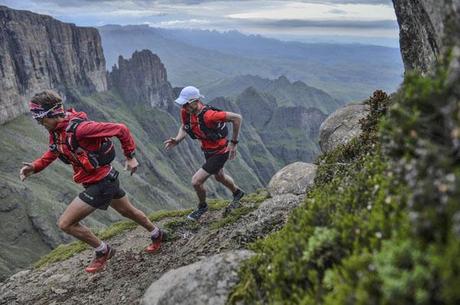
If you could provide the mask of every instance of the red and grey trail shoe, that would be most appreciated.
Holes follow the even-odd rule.
[[[95,257],[92,261],[89,266],[85,268],[85,271],[89,273],[94,273],[103,270],[106,265],[107,261],[114,256],[116,250],[114,249],[109,245],[107,245],[107,251],[105,252],[96,252],[96,256]]]
[[[151,237],[152,242],[145,250],[146,252],[151,253],[156,252],[161,246],[162,242],[164,242],[165,241],[167,237],[166,232],[160,229],[158,237],[155,238]]]

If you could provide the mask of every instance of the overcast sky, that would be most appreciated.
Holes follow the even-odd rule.
[[[227,30],[238,30],[244,33],[259,34],[286,40],[358,42],[397,46],[398,36],[398,28],[391,0],[300,0],[296,1],[248,0],[232,1],[214,0],[50,0],[0,0],[1,4],[17,9],[24,9],[52,16],[60,20],[84,26],[98,26],[108,24],[147,24],[155,27]]]

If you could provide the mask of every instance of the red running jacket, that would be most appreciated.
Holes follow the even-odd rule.
[[[114,123],[106,123],[90,121],[85,121],[79,124],[75,134],[77,140],[80,146],[90,150],[97,150],[100,146],[101,142],[106,138],[116,136],[121,143],[125,156],[129,156],[129,154],[135,150],[136,146],[132,136],[129,130],[124,124]],[[74,172],[73,179],[76,183],[89,184],[95,183],[103,179],[110,172],[111,168],[110,164],[99,167],[89,172],[85,171],[74,158],[74,156],[66,145],[66,129],[68,124],[71,119],[76,118],[87,119],[86,113],[82,112],[78,112],[73,109],[68,109],[66,113],[65,120],[59,123],[54,130],[50,132],[49,137],[50,144],[54,143],[53,132],[56,136],[56,145],[59,152],[65,155],[70,160]],[[59,153],[48,150],[39,158],[32,162],[36,174],[44,169],[58,158]]]

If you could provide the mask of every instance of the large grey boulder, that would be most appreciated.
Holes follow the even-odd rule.
[[[358,121],[367,116],[369,110],[367,106],[363,104],[351,104],[337,110],[328,117],[320,126],[320,146],[323,153],[327,152],[339,146],[347,143],[361,133],[361,127]]]
[[[268,187],[269,192],[272,196],[284,194],[297,194],[295,195],[305,194],[308,188],[313,185],[317,166],[313,164],[301,162],[296,162],[291,164],[290,164],[283,168],[274,175],[270,181]]]
[[[214,305],[225,304],[231,290],[238,280],[238,276],[237,272],[242,261],[251,257],[253,252],[246,250],[239,250],[225,253],[206,258],[200,261],[168,272],[150,286],[142,299],[141,304],[146,305],[188,305],[205,304]]]

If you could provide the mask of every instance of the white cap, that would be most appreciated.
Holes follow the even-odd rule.
[[[197,88],[192,86],[187,86],[181,90],[179,97],[175,100],[176,103],[182,106],[182,105],[186,104],[195,99],[205,98],[202,96]]]

